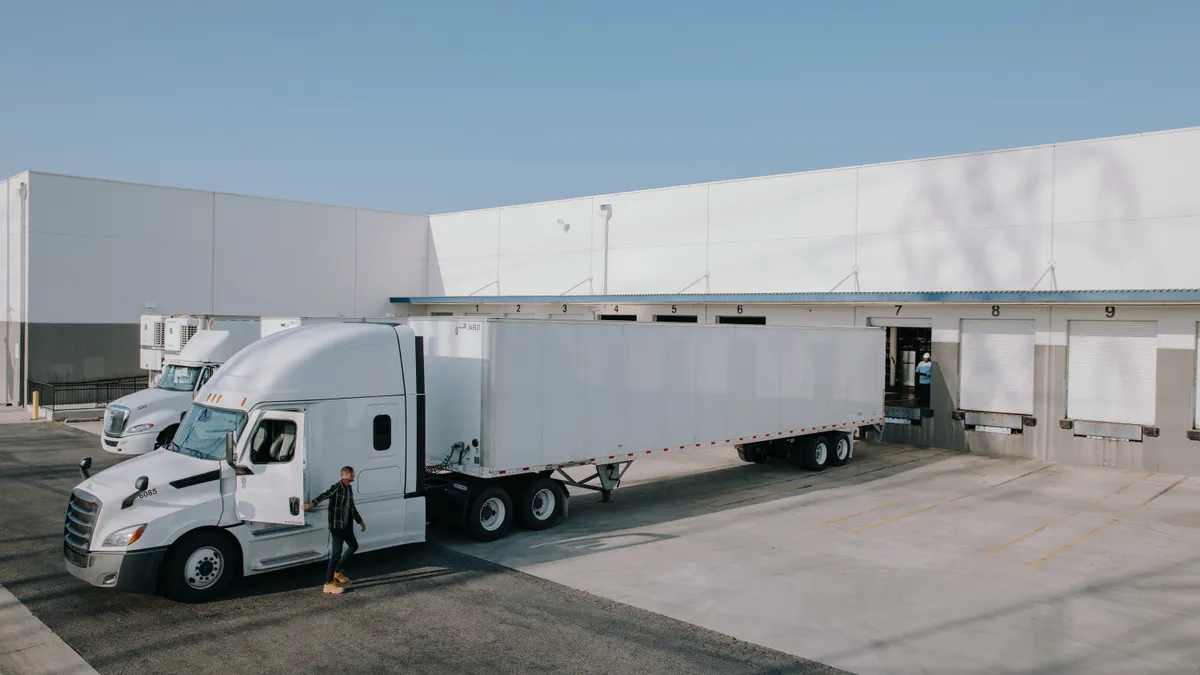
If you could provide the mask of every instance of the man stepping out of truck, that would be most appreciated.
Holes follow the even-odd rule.
[[[330,499],[329,514],[329,527],[332,539],[332,548],[323,590],[325,594],[339,595],[344,592],[343,585],[348,584],[350,580],[344,573],[345,564],[358,548],[358,543],[353,531],[352,522],[357,522],[363,531],[366,532],[366,525],[354,504],[352,483],[355,477],[354,468],[345,465],[340,472],[340,480],[303,507],[305,511],[310,510],[325,499]],[[343,543],[346,548],[343,554]]]

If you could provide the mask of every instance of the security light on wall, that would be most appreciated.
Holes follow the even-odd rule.
[[[570,230],[570,223],[566,222],[562,218],[557,219],[557,223],[563,228],[564,233],[568,233]]]

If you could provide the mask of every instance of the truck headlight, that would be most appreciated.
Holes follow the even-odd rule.
[[[141,524],[122,529],[112,533],[105,538],[102,546],[115,546],[126,547],[138,540],[146,528],[148,524]]]
[[[139,433],[151,430],[155,425],[151,423],[146,423],[144,424],[140,424],[130,428],[125,432],[128,434]]]

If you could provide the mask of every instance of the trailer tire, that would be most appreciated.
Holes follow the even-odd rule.
[[[561,516],[565,500],[562,486],[555,480],[543,476],[532,482],[522,491],[517,509],[517,516],[523,528],[535,531],[544,530],[554,526]]]
[[[162,581],[162,587],[167,597],[180,602],[195,603],[206,602],[220,596],[241,572],[241,552],[236,542],[225,532],[213,530],[201,530],[184,536],[172,546],[164,562]]]
[[[512,499],[504,489],[496,486],[486,486],[471,500],[466,517],[466,529],[468,534],[477,541],[484,542],[494,541],[504,536],[507,532],[511,523],[513,510]]]
[[[829,434],[830,449],[828,462],[830,466],[838,467],[843,466],[849,461],[851,447],[848,435],[843,433]]]
[[[809,438],[807,443],[802,449],[800,458],[802,466],[807,469],[813,471],[822,471],[829,465],[830,451],[831,444],[826,437],[820,435],[816,435]]]

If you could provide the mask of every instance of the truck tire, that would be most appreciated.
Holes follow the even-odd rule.
[[[162,574],[162,587],[168,597],[177,601],[193,603],[208,601],[220,596],[240,572],[241,566],[240,551],[236,543],[225,533],[212,530],[204,530],[186,535],[172,546],[166,558]]]
[[[813,471],[820,471],[825,469],[829,463],[831,443],[826,437],[820,435],[816,435],[809,438],[806,444],[800,452],[800,458],[802,466],[807,469]]]
[[[565,501],[562,486],[555,480],[543,476],[529,484],[522,492],[517,509],[517,516],[523,528],[535,531],[545,530],[557,524],[562,512]]]
[[[495,541],[505,535],[511,523],[513,510],[512,500],[506,491],[496,486],[486,486],[472,500],[467,511],[466,524],[467,533],[476,540],[482,542]]]
[[[828,462],[830,466],[838,467],[843,466],[848,462],[850,455],[850,441],[848,435],[843,433],[835,433],[828,436],[830,447],[829,459]]]

